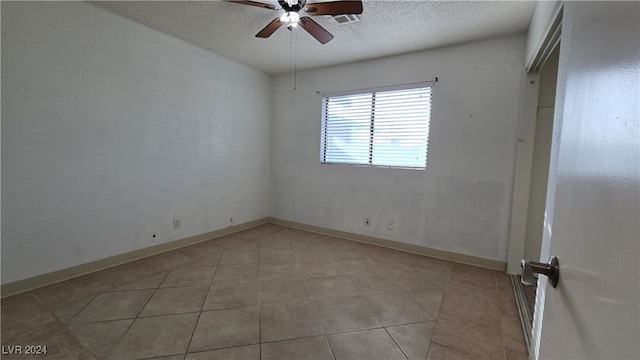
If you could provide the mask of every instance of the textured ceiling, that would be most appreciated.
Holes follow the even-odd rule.
[[[298,70],[321,67],[438,47],[526,31],[535,7],[535,1],[397,1],[363,0],[363,13],[359,22],[335,26],[324,16],[315,16],[314,20],[334,35],[334,39],[324,46],[299,27],[292,33],[283,26],[267,39],[256,38],[255,34],[283,12],[220,1],[115,1],[89,2],[92,4],[172,36],[270,74],[290,72],[293,57]],[[261,0],[266,3],[278,4],[275,0]]]

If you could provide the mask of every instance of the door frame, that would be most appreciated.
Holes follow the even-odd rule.
[[[521,107],[518,128],[518,135],[516,147],[516,161],[515,165],[508,252],[507,259],[507,274],[521,274],[520,261],[524,258],[530,187],[532,170],[534,145],[537,116],[539,84],[539,72],[555,48],[559,46],[562,30],[563,7],[564,3],[560,1],[538,2],[531,23],[527,39],[528,56],[525,68],[525,72],[521,96]],[[531,327],[527,326],[523,327],[523,331],[531,331],[528,342],[530,358],[537,359],[540,341],[545,290],[539,290],[536,295],[536,304],[534,312],[534,322]],[[530,259],[539,261],[549,254],[541,249],[540,259]],[[538,289],[546,286],[545,278],[541,277],[542,283],[538,283]],[[554,117],[554,129],[558,120]],[[555,190],[547,188],[547,192]]]
[[[560,41],[562,25],[563,1],[548,2],[538,2],[531,23],[527,39],[527,48],[533,47],[530,57],[526,62],[524,79],[521,94],[521,105],[518,128],[516,151],[516,160],[514,172],[514,182],[512,195],[511,214],[507,260],[507,273],[513,275],[521,273],[520,262],[524,255],[531,171],[533,160],[533,142],[535,134],[535,125],[537,118],[539,71]]]

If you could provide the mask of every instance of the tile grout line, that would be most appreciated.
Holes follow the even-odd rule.
[[[337,359],[333,348],[330,341],[327,333],[325,324],[321,315],[317,308],[316,300],[314,298],[311,294],[307,281],[308,279],[301,274],[304,283],[312,305],[315,313],[319,321],[323,331],[323,335],[324,339],[329,347],[334,360]],[[296,256],[296,263],[298,263],[298,259],[294,249],[294,256]],[[329,255],[329,258],[335,261],[331,255]],[[336,265],[338,265],[336,261]],[[292,246],[293,248],[293,243]]]
[[[117,348],[117,347],[125,336],[130,330],[133,325],[137,320],[139,316],[147,305],[148,305],[151,300],[161,286],[164,282],[173,269],[170,269],[167,273],[162,280],[154,290],[153,294],[151,295],[147,301],[144,306],[142,306],[140,310],[129,326],[128,325],[127,329],[115,344],[109,353],[107,357],[107,359],[111,357],[113,353]],[[152,275],[154,274],[150,275],[148,276],[154,276]]]
[[[454,351],[460,353],[467,355],[469,360],[475,360],[480,358],[475,357],[467,352],[466,351],[451,347],[452,346],[442,344],[435,341],[430,342],[433,344],[437,344],[437,345]]]
[[[398,349],[399,349],[404,356],[405,356],[406,360],[410,360],[408,356],[402,348],[397,342],[395,338],[390,334],[386,326],[383,328],[388,336],[389,336]]]
[[[318,318],[320,322],[320,324],[323,330],[323,336],[328,345],[334,359],[336,359],[336,356],[333,348],[329,339],[323,319],[318,310],[316,302],[311,295],[307,284],[307,279],[303,277],[303,280],[309,294],[310,300],[311,298],[311,303]]]
[[[450,285],[451,273],[453,269],[453,264],[451,264],[450,271],[450,272],[447,277],[447,280],[443,289],[442,300],[441,298],[440,305],[438,310],[438,314],[435,318],[435,323],[430,343],[429,348],[429,350],[427,354],[427,358],[428,358],[432,348],[432,344],[437,344],[441,346],[441,344],[439,344],[432,339],[435,335],[438,328],[438,324],[440,319],[440,315],[442,314],[440,310],[441,310],[444,303],[446,294],[448,289]]]
[[[76,325],[70,323],[84,310],[94,301],[95,301],[97,297],[104,293],[105,292],[101,292],[96,295],[86,304],[69,319],[66,323],[62,323],[53,312],[54,311],[50,311],[54,317],[60,321],[66,329],[67,327],[71,325]],[[47,310],[49,310],[48,307]]]
[[[218,270],[220,261],[222,257],[223,250],[220,257],[216,263],[215,269],[211,279],[211,282],[208,287],[200,308],[200,310],[198,313],[198,317],[194,325],[193,330],[189,339],[189,341],[185,350],[184,357],[185,359],[189,351],[189,349],[193,340],[193,337],[195,333],[203,311],[204,305],[211,290],[215,276]]]
[[[106,358],[112,357],[111,356],[124,337],[128,332],[131,328],[137,319],[140,314],[148,304],[151,299],[155,294],[164,280],[166,280],[167,273],[164,278],[160,283],[157,288],[154,289],[154,293],[150,296],[145,305],[141,307],[140,311],[138,313],[133,319],[131,323],[119,338],[115,344],[110,350]],[[70,319],[68,323],[69,323],[83,310],[90,304],[100,295],[106,292],[102,292],[95,296],[93,300],[91,301],[81,310],[76,313],[73,318]],[[128,319],[111,319],[113,320],[93,322],[94,323],[113,321],[130,320]],[[132,289],[130,291],[145,290],[143,289]],[[88,352],[93,353],[83,345],[82,345]],[[78,325],[83,323],[77,324],[72,324],[70,325]],[[105,278],[103,280],[108,282]],[[154,274],[148,275],[153,276]],[[72,333],[74,332],[69,329]],[[127,285],[124,284],[120,286]],[[88,324],[87,322],[83,324]],[[81,345],[83,343],[80,341]],[[134,280],[133,282],[138,280]]]

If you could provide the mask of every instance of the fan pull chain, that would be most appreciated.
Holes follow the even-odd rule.
[[[297,33],[296,31],[295,38],[295,44],[296,46],[293,51],[294,51],[294,90],[298,89],[297,88]]]
[[[290,66],[289,81],[291,82],[293,76],[293,81],[294,85],[293,89],[296,90],[297,88],[297,49],[293,46],[297,45],[297,32],[295,35],[295,43],[294,40],[294,31],[290,31]]]

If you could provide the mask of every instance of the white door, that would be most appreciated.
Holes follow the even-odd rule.
[[[640,194],[640,120],[640,3],[636,1],[626,2],[568,2],[564,4],[556,110],[542,254],[544,260],[553,254],[560,260],[560,277],[558,287],[552,288],[545,277],[540,278],[532,347],[534,359],[640,359]]]

